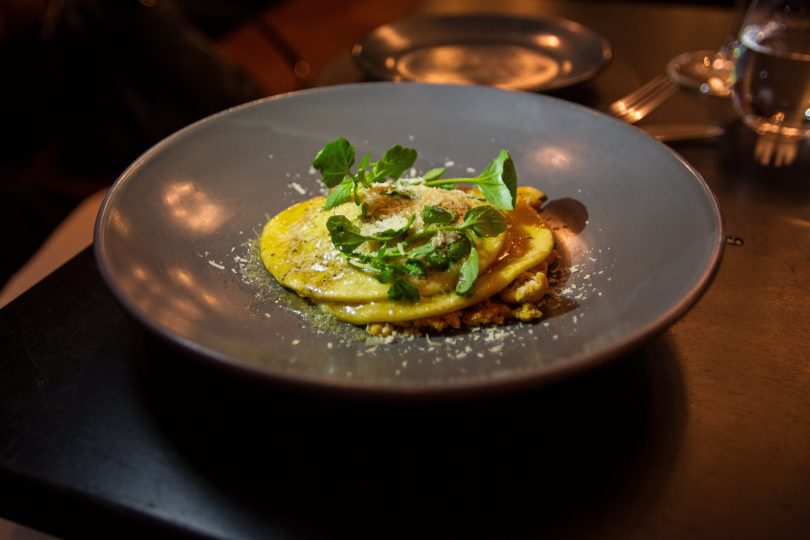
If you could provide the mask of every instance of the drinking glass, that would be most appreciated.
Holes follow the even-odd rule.
[[[739,39],[733,53],[734,67],[732,86],[732,95],[734,106],[745,124],[762,136],[776,138],[780,140],[796,141],[810,137],[810,0],[753,0],[749,6],[742,23]]]
[[[670,60],[665,69],[670,78],[682,86],[696,90],[703,94],[724,97],[730,96],[733,71],[733,52],[736,45],[737,38],[748,1],[744,0],[735,0],[734,4],[732,24],[729,30],[723,45],[718,50],[695,50],[685,52]]]

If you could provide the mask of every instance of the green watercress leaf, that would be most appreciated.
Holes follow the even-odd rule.
[[[388,229],[383,231],[376,234],[373,238],[374,239],[385,242],[393,239],[404,234],[409,230],[413,223],[415,219],[415,215],[411,215],[408,220],[406,224],[398,229]]]
[[[407,269],[409,274],[414,277],[426,277],[427,271],[424,265],[420,261],[416,260],[409,260],[404,263],[405,268]]]
[[[423,257],[436,250],[432,239],[428,242],[407,252],[407,258],[410,260],[415,260],[419,257]]]
[[[425,182],[436,180],[440,178],[446,171],[446,167],[439,167],[431,169],[425,173],[424,172],[423,178]]]
[[[370,153],[366,152],[363,156],[360,161],[358,165],[358,171],[363,171],[367,168],[370,161]]]
[[[497,157],[490,162],[478,176],[475,184],[481,191],[485,198],[497,208],[503,210],[509,210],[514,209],[516,199],[517,177],[514,164],[507,150],[502,149]]]
[[[404,300],[414,302],[418,301],[420,297],[418,289],[412,284],[404,278],[395,278],[392,282],[387,292],[387,295],[390,300]]]
[[[349,219],[341,215],[336,215],[328,218],[326,225],[329,232],[332,243],[337,249],[345,253],[351,253],[360,245],[369,239],[361,234],[358,227],[351,223]]]
[[[422,218],[425,226],[434,225],[447,225],[455,221],[456,216],[455,213],[440,206],[426,205],[422,210]]]
[[[438,271],[445,271],[449,269],[451,262],[446,251],[435,251],[428,253],[425,257],[426,262],[433,268]]]
[[[467,183],[477,186],[487,201],[500,210],[509,210],[514,209],[517,189],[517,176],[513,161],[507,150],[502,149],[496,158],[489,162],[482,172],[477,177],[471,178],[436,179],[424,182],[428,186],[445,187],[450,184],[461,183]]]
[[[456,293],[463,296],[469,295],[478,276],[479,257],[475,247],[471,247],[470,253],[460,268],[459,279],[456,285]]]
[[[497,210],[493,206],[487,205],[481,205],[472,208],[465,214],[464,219],[460,227],[464,229],[472,230],[477,236],[494,237],[505,231],[507,227],[507,222],[503,213]]]
[[[395,198],[406,199],[414,199],[414,194],[412,191],[399,188],[393,188],[385,192],[385,195]]]
[[[413,166],[417,156],[417,152],[414,149],[403,147],[397,144],[388,149],[380,160],[371,164],[371,182],[381,182],[388,178],[395,179],[400,178],[405,171]]]
[[[313,167],[320,172],[324,183],[328,187],[334,187],[341,183],[346,176],[352,176],[351,172],[351,168],[354,163],[355,155],[355,150],[348,140],[342,137],[326,144],[316,155],[312,163]]]
[[[395,276],[395,272],[393,266],[383,265],[379,268],[378,267],[379,272],[376,277],[380,283],[390,283]]]
[[[380,272],[379,264],[366,256],[359,256],[362,254],[350,253],[352,254],[342,253],[342,254],[349,264],[359,269],[376,275]]]
[[[324,210],[328,210],[351,200],[354,198],[355,188],[356,184],[351,177],[347,177],[331,191],[323,208]]]
[[[452,262],[456,262],[467,256],[470,252],[472,244],[466,236],[463,236],[449,245],[447,251],[448,258]]]

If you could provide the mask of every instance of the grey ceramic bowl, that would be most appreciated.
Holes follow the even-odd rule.
[[[549,97],[474,86],[368,83],[298,92],[242,106],[192,124],[153,147],[121,175],[104,201],[96,223],[95,250],[102,276],[125,309],[148,328],[199,358],[264,380],[313,389],[405,396],[500,389],[535,384],[588,368],[624,352],[679,318],[706,288],[719,262],[724,236],[716,201],[700,176],[672,151],[637,129],[580,106]],[[549,196],[544,212],[554,226],[557,245],[563,257],[563,281],[556,289],[558,301],[543,322],[381,344],[359,341],[349,325],[325,326],[288,308],[290,297],[251,264],[246,242],[257,237],[267,217],[320,191],[320,182],[310,169],[311,159],[322,144],[344,135],[362,152],[379,155],[395,142],[418,149],[417,170],[448,164],[454,177],[481,169],[502,147],[511,151],[522,184],[540,187]]]

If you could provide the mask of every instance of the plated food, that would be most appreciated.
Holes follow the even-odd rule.
[[[312,163],[331,193],[294,204],[268,220],[260,240],[262,262],[279,283],[305,297],[337,319],[357,325],[365,325],[369,333],[386,336],[396,331],[442,330],[502,323],[512,319],[528,321],[543,317],[538,305],[548,289],[547,269],[555,259],[553,235],[538,211],[545,194],[533,187],[518,187],[514,162],[505,148],[477,176],[469,178],[445,178],[446,168],[434,168],[419,176],[410,173],[418,154],[412,149],[394,145],[375,163],[365,154],[354,171],[355,148],[343,137],[324,145]]]
[[[366,83],[300,91],[236,108],[194,124],[155,146],[126,170],[111,189],[98,217],[94,247],[101,275],[124,309],[146,328],[198,361],[275,385],[336,394],[354,393],[407,397],[500,391],[532,385],[583,372],[616,356],[672,324],[699,297],[717,268],[725,236],[715,199],[701,177],[676,154],[641,131],[577,105],[542,95],[501,91],[489,87],[380,83]],[[559,261],[550,272],[553,286],[542,302],[544,317],[539,323],[497,326],[393,340],[367,335],[365,327],[342,323],[295,293],[282,290],[263,265],[256,245],[268,218],[323,192],[318,170],[306,170],[319,148],[342,135],[378,157],[398,141],[419,149],[418,169],[449,164],[445,177],[466,175],[467,166],[479,170],[503,148],[508,148],[523,186],[533,186],[549,195],[541,209],[552,230]]]

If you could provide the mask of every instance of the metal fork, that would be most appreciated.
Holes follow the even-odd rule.
[[[637,122],[646,116],[675,93],[679,86],[668,77],[662,74],[654,78],[636,90],[614,102],[610,106],[610,113],[627,122],[632,124]]]

